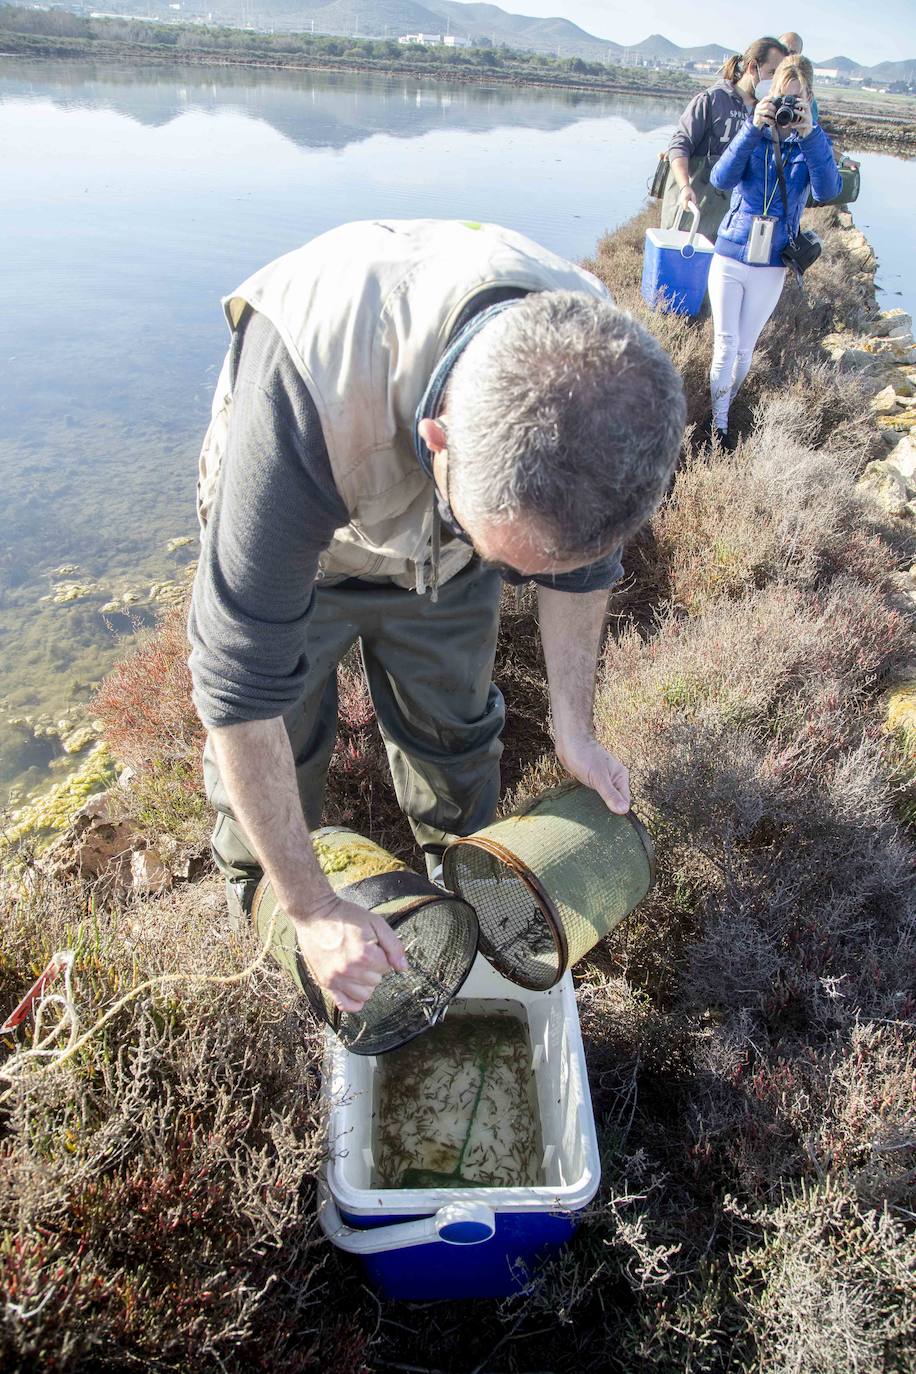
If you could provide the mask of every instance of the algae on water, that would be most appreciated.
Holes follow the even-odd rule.
[[[527,1023],[509,1011],[479,1014],[452,1007],[444,1021],[408,1045],[379,1059],[374,1145],[376,1187],[516,1187],[537,1185],[542,1148]]]

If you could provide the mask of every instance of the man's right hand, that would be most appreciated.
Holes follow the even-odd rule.
[[[320,986],[330,993],[336,1005],[344,1012],[357,1012],[363,1007],[383,977],[392,970],[403,972],[409,967],[402,944],[383,917],[354,904],[333,897],[305,917],[295,921],[299,948],[313,976]]]
[[[677,202],[679,211],[687,211],[689,207],[697,205],[697,197],[693,186],[688,182],[680,191]]]

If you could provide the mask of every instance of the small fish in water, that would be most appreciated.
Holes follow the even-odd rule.
[[[453,1005],[448,1021],[380,1060],[375,1127],[376,1186],[388,1187],[447,1187],[530,1186],[538,1182],[542,1150],[527,1024],[509,1012],[476,1014]]]

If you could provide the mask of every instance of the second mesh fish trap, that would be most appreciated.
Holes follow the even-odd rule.
[[[536,991],[551,987],[646,896],[654,881],[654,851],[649,833],[631,810],[623,816],[612,813],[594,790],[576,785],[549,790],[526,809],[448,846],[443,864],[445,884],[476,909],[480,928],[480,950],[503,976],[517,984]]]
[[[256,890],[251,917],[262,941],[271,930],[271,954],[285,968],[318,1017],[325,1021],[352,1054],[377,1055],[407,1043],[436,1023],[466,979],[476,956],[478,925],[474,910],[464,901],[408,870],[405,865],[369,840],[347,829],[330,827],[315,831],[311,837],[319,863],[336,895],[383,916],[402,942],[409,966],[407,972],[388,971],[359,1012],[340,1012],[329,992],[320,987],[300,953],[294,924],[279,906],[270,881],[265,877]]]

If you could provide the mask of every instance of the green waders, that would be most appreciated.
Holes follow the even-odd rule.
[[[493,820],[499,796],[500,735],[505,715],[503,697],[492,681],[499,618],[500,574],[476,561],[440,587],[438,602],[387,582],[356,586],[316,585],[314,610],[308,627],[306,695],[285,715],[304,815],[310,830],[320,826],[328,768],[337,729],[337,666],[350,647],[359,639],[367,681],[388,757],[398,801],[431,868],[439,862],[443,846],[455,834],[470,834]],[[250,879],[260,876],[260,864],[241,825],[235,820],[208,741],[203,760],[207,795],[219,814],[211,840],[216,864],[228,879]]]

